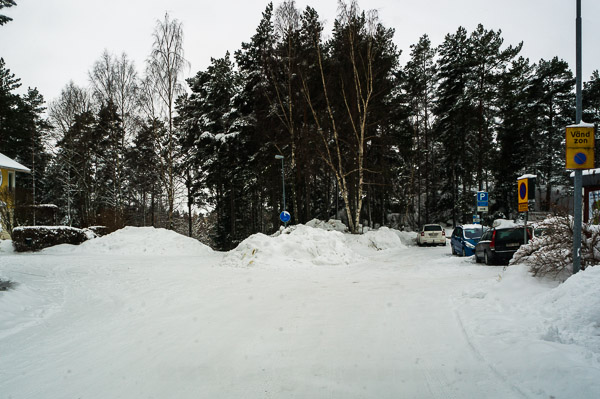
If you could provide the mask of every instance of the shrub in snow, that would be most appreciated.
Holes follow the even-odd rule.
[[[101,237],[106,235],[107,233],[108,235],[108,228],[105,226],[91,226],[86,229],[92,232],[96,237]]]
[[[80,244],[88,239],[84,230],[66,226],[22,226],[13,229],[12,237],[14,249],[19,252],[40,250],[49,247],[60,244]]]
[[[15,287],[15,283],[9,280],[0,280],[0,291],[6,291]]]
[[[568,278],[572,273],[573,220],[571,216],[551,216],[538,224],[536,228],[544,231],[543,235],[535,238],[527,244],[520,247],[511,260],[509,264],[524,263],[529,265],[531,273],[535,276],[549,275],[555,278]],[[581,270],[600,264],[600,226],[583,223],[582,228],[581,255]]]

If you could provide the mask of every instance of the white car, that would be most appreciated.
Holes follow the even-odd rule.
[[[417,243],[419,246],[426,245],[446,245],[446,237],[444,228],[438,224],[425,224],[421,229],[417,236]]]

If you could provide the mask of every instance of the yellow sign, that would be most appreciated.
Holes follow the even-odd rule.
[[[529,178],[526,178],[518,180],[518,197],[519,211],[521,211],[521,205],[524,204],[527,206],[529,198],[529,190],[528,192]]]
[[[594,147],[595,143],[594,128],[593,126],[571,126],[566,128],[566,169],[589,169],[594,168]]]
[[[518,206],[518,211],[521,212],[528,212],[528,203],[519,203]]]

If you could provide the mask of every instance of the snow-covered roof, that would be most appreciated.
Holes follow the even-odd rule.
[[[22,172],[30,173],[31,171],[30,169],[24,166],[10,158],[1,153],[0,154],[0,168],[3,168],[10,169]]]
[[[600,168],[595,168],[597,169],[587,169],[582,171],[582,175],[584,176],[591,175],[600,175]],[[570,178],[574,177],[575,173],[574,171],[570,173]]]
[[[521,176],[516,179],[519,180],[524,179],[537,178],[537,175],[529,174],[525,174]]]
[[[588,123],[582,121],[578,124],[569,125],[566,127],[570,128],[581,127],[590,128],[594,128],[595,125],[594,124]]]

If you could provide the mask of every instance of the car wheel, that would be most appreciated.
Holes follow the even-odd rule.
[[[462,257],[466,257],[466,253],[464,247],[462,250]]]
[[[452,255],[456,255],[456,253],[453,246],[452,245],[451,243],[451,253]]]
[[[488,256],[488,253],[486,252],[484,252],[484,263],[487,265],[491,265],[491,262]]]
[[[481,263],[481,261],[477,255],[476,251],[475,254],[475,259],[476,263]]]

